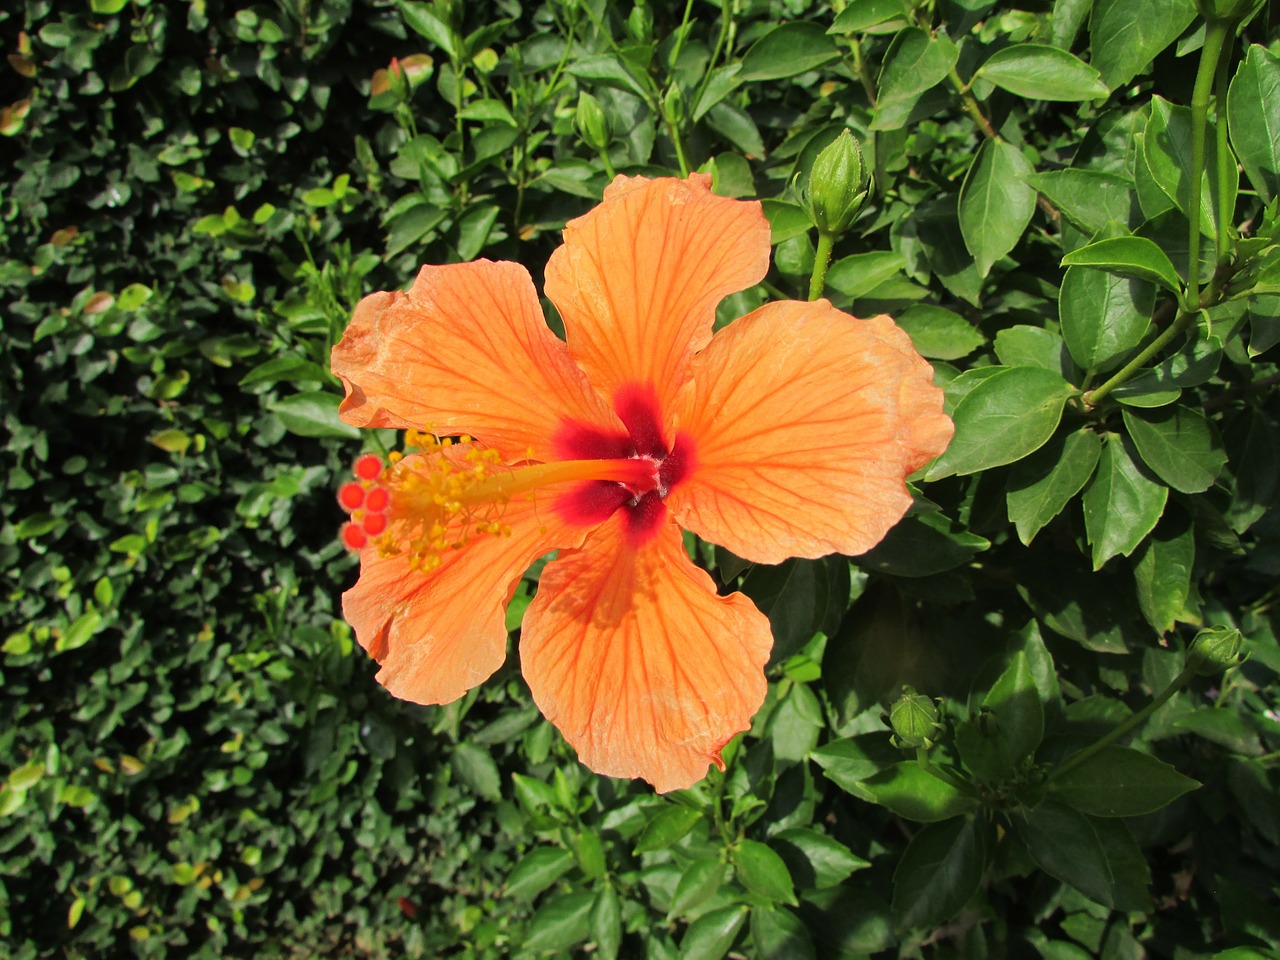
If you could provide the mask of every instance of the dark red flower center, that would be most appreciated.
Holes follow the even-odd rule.
[[[607,431],[575,421],[565,421],[553,439],[557,454],[563,459],[638,459],[651,461],[654,466],[652,478],[644,483],[626,483],[602,480],[585,481],[557,499],[555,510],[566,522],[586,526],[598,525],[619,510],[624,511],[628,542],[639,547],[658,532],[666,515],[665,497],[690,474],[694,463],[692,440],[687,434],[678,431],[670,445],[666,438],[656,391],[649,384],[627,384],[618,390],[613,399],[614,409],[626,432]]]

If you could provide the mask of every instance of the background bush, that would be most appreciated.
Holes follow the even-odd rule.
[[[29,0],[0,18],[8,66],[0,85],[0,281],[2,341],[0,743],[0,938],[10,956],[520,956],[573,951],[637,957],[1130,957],[1273,956],[1279,946],[1276,645],[1279,274],[1275,113],[1280,77],[1274,8],[1225,30],[1228,138],[1210,137],[1213,176],[1204,192],[1200,312],[1188,281],[1193,86],[1207,22],[1189,0],[754,1],[633,6],[594,1],[452,3],[280,0],[273,4]],[[775,233],[769,281],[726,302],[722,323],[769,298],[807,293],[817,240],[791,184],[844,128],[866,144],[877,193],[849,234],[837,238],[826,295],[856,315],[892,312],[935,364],[959,429],[954,447],[918,480],[919,507],[870,555],[753,568],[703,543],[689,546],[726,589],[742,587],[770,617],[777,639],[768,700],[723,774],[671,797],[586,772],[532,705],[514,657],[496,678],[449,707],[422,708],[389,699],[338,614],[355,569],[337,542],[334,494],[362,443],[338,418],[327,356],[361,294],[406,284],[421,263],[513,258],[538,275],[566,220],[591,207],[612,173],[711,171],[720,194],[763,199]],[[1222,676],[1187,670],[1186,646],[1200,625],[1240,630],[1248,661]],[[893,701],[897,720],[924,719],[928,744],[891,737],[883,715]],[[1136,716],[1129,745],[1065,759]],[[511,607],[513,631],[536,582],[536,567]],[[383,430],[364,438],[378,450],[397,442]]]

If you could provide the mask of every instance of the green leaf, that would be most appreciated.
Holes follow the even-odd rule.
[[[901,753],[892,746],[887,733],[872,733],[832,741],[812,753],[811,757],[823,770],[826,776],[848,792],[855,793],[859,790],[861,782],[899,761]]]
[[[741,589],[769,619],[774,641],[770,663],[776,663],[797,652],[820,631],[832,633],[844,613],[848,603],[849,569],[847,560],[834,558],[819,560],[795,558],[776,565],[756,565],[744,578]]]
[[[571,947],[587,939],[591,932],[591,917],[596,895],[590,891],[580,891],[561,895],[550,900],[539,909],[530,922],[527,935],[522,945],[523,949],[532,953],[548,951],[564,956]]]
[[[680,960],[721,960],[732,946],[747,917],[748,908],[744,905],[731,905],[708,912],[690,924],[680,943]]]
[[[772,837],[772,844],[786,863],[790,874],[798,887],[822,889],[838,885],[854,872],[871,866],[870,862],[856,855],[843,844],[831,837],[806,827],[797,827],[781,831]]]
[[[915,204],[899,227],[905,239],[898,241],[912,244],[926,258],[928,268],[950,293],[976,307],[979,303],[983,281],[967,248],[958,223],[957,196],[945,195],[940,199]]]
[[[873,251],[846,257],[831,264],[826,277],[827,286],[855,300],[869,293],[882,283],[901,273],[905,265],[900,253],[889,251]]]
[[[894,130],[904,126],[921,95],[946,78],[958,60],[958,48],[945,34],[933,35],[917,26],[898,32],[885,57],[878,84],[878,97],[871,129],[876,130]]]
[[[857,796],[886,807],[901,817],[919,822],[931,823],[970,813],[977,809],[977,800],[923,769],[916,761],[901,761],[888,769],[858,784]]]
[[[276,357],[257,365],[239,381],[238,386],[243,387],[257,383],[298,382],[324,382],[327,378],[324,368],[319,365],[300,356],[292,355]]]
[[[506,104],[500,100],[485,98],[470,102],[455,114],[459,118],[481,122],[491,122],[500,123],[515,127],[517,123]]]
[[[400,0],[398,7],[405,22],[411,29],[437,46],[452,60],[458,58],[461,52],[457,48],[457,39],[451,28],[432,10],[432,4],[418,0]]]
[[[1100,817],[1128,817],[1152,813],[1163,808],[1180,796],[1200,786],[1199,782],[1185,776],[1168,764],[1148,754],[1126,747],[1111,745],[1105,747],[1062,775],[1050,779],[1050,789],[1053,795],[1079,812]]]
[[[990,541],[970,532],[936,510],[908,517],[896,524],[879,544],[856,559],[860,568],[902,577],[925,577],[961,566],[976,554],[990,548]]]
[[[1152,534],[1136,552],[1134,570],[1139,604],[1145,618],[1158,633],[1163,634],[1172,629],[1176,620],[1184,616],[1191,589],[1191,581],[1195,552],[1194,529],[1188,517],[1180,511],[1168,511]]]
[[[67,522],[64,518],[56,517],[48,512],[32,513],[25,517],[16,524],[13,529],[13,534],[16,539],[21,540],[35,538],[51,532],[61,526],[65,526]]]
[[[1095,901],[1111,906],[1115,900],[1113,889],[1115,881],[1106,850],[1090,819],[1062,803],[1046,800],[1030,811],[1026,818],[1026,838],[1028,851],[1033,861],[1048,874],[1080,891]]]
[[[913,837],[899,860],[893,876],[893,909],[899,929],[936,927],[954,917],[979,887],[986,865],[985,845],[978,824],[966,818],[954,819],[926,826]]]
[[[501,777],[495,761],[489,751],[472,743],[462,742],[456,746],[451,758],[452,766],[459,777],[467,787],[484,798],[495,802],[502,799]]]
[[[84,646],[103,627],[103,619],[98,609],[91,607],[74,620],[61,634],[56,641],[54,646],[55,652],[65,652],[77,649]]]
[[[389,221],[390,228],[386,237],[387,257],[393,257],[427,238],[448,216],[448,209],[441,206],[422,203],[415,206]]]
[[[1184,493],[1200,493],[1212,486],[1226,464],[1227,457],[1217,430],[1202,413],[1182,404],[1146,411],[1122,410],[1125,426],[1145,464],[1172,488]]]
[[[1080,368],[1087,371],[1103,371],[1119,365],[1128,353],[1140,344],[1148,331],[1155,300],[1155,286],[1147,281],[1082,267],[1069,267],[1064,276],[1059,299],[1059,313],[1062,336],[1073,359]]]
[[[834,40],[828,36],[825,28],[819,24],[805,21],[790,21],[776,27],[753,44],[744,55],[738,78],[743,81],[777,80],[792,77],[817,68],[838,58],[840,51]]]
[[[141,283],[131,283],[121,291],[116,301],[116,308],[123,311],[135,311],[153,297],[153,289]]]
[[[1050,717],[1055,717],[1060,713],[1062,705],[1062,692],[1053,658],[1046,646],[1036,620],[1031,619],[1022,630],[1017,632],[1022,640],[1021,652],[1025,655],[1037,690],[1042,703]]]
[[[1066,49],[1070,49],[1092,10],[1094,0],[1055,0],[1050,15],[1050,41],[1053,45]]]
[[[1192,0],[1096,0],[1090,24],[1091,63],[1098,70],[1105,85],[1112,90],[1127,84],[1160,53],[1182,34],[1195,16],[1196,11]]]
[[[1140,642],[1148,642],[1150,634],[1144,624],[1138,630],[1138,612],[1129,591],[1121,592],[1114,581],[1089,574],[1086,564],[1080,564],[1059,555],[1056,563],[1039,565],[1019,572],[1018,591],[1044,626],[1092,651],[1123,654]]]
[[[1012,781],[1018,773],[1010,747],[1001,730],[991,718],[977,713],[955,725],[953,741],[961,763],[970,774],[978,779],[997,784]]]
[[[337,414],[341,398],[333,394],[318,391],[290,395],[269,404],[269,409],[276,415],[287,430],[298,435],[310,437],[342,437],[356,439],[361,435],[358,429],[343,422]]]
[[[566,71],[574,76],[597,81],[632,94],[644,101],[649,95],[647,89],[627,67],[627,61],[609,53],[575,59],[566,67]],[[596,96],[600,95],[599,90],[593,90]]]
[[[1083,500],[1087,540],[1092,546],[1093,569],[1098,571],[1109,558],[1118,555],[1128,556],[1154,527],[1162,514],[1168,495],[1168,488],[1150,478],[1136,462],[1127,444],[1114,434],[1108,435],[1095,476],[1086,489]]]
[[[1119,819],[1092,819],[1092,826],[1105,852],[1111,874],[1110,903],[1117,911],[1151,913],[1153,909],[1150,893],[1151,875],[1146,853],[1139,846],[1126,823]]]
[[[1174,729],[1193,733],[1218,745],[1235,754],[1258,756],[1264,753],[1264,749],[1252,724],[1233,711],[1212,707],[1205,707],[1177,717],[1171,724]]]
[[[746,889],[770,901],[796,905],[793,881],[782,858],[765,843],[743,838],[733,849],[731,855],[739,880]]]
[[[1025,178],[1029,185],[1042,194],[1056,206],[1066,219],[1086,234],[1092,236],[1106,229],[1109,224],[1125,225],[1129,222],[1134,186],[1132,180],[1116,173],[1084,169],[1068,169],[1034,173]]]
[[[956,431],[950,446],[929,468],[927,477],[930,481],[953,475],[966,475],[1016,461],[1032,453],[1046,442],[1056,429],[1065,403],[1073,389],[1058,374],[1036,367],[1007,367],[981,381],[960,400],[953,413]]]
[[[1045,44],[1021,43],[1006,47],[993,54],[974,74],[971,83],[980,77],[997,86],[1026,98],[1051,101],[1077,101],[1105,99],[1110,90],[1101,80],[1098,71],[1063,49]]]
[[[1190,217],[1192,186],[1192,152],[1194,140],[1190,108],[1174,105],[1157,96],[1152,99],[1150,115],[1145,129],[1143,141],[1144,157],[1155,182],[1183,214]],[[1214,173],[1217,169],[1217,146],[1213,122],[1210,121],[1206,130],[1204,168],[1201,179],[1200,210],[1200,230],[1206,237],[1215,237],[1218,214],[1218,194],[1214,184]],[[1230,220],[1238,187],[1238,172],[1235,162],[1229,165],[1231,207],[1226,214]]]
[[[794,960],[816,960],[816,952],[806,924],[793,911],[774,905],[752,907],[750,919],[750,930],[752,942],[758,956]]]
[[[851,0],[837,16],[827,32],[833,34],[845,34],[862,32],[872,27],[897,19],[906,19],[907,13],[902,0]]]
[[[982,143],[961,187],[958,206],[960,228],[967,247],[974,257],[979,275],[985,278],[995,262],[1012,250],[1022,236],[1034,213],[1036,204],[1035,192],[1023,179],[1034,170],[1018,148],[1002,140],[987,139]]]
[[[1250,46],[1230,85],[1227,101],[1230,140],[1250,182],[1265,202],[1280,194],[1280,118],[1276,114],[1275,105],[1280,102],[1280,59],[1256,42]]]
[[[531,900],[555,883],[574,863],[574,857],[568,850],[557,847],[540,847],[518,858],[507,880],[506,894],[516,900]]]
[[[1061,261],[1063,266],[1084,266],[1154,282],[1175,293],[1179,292],[1181,284],[1176,269],[1166,253],[1150,239],[1130,236],[1101,240],[1080,248],[1066,255]]]
[[[707,125],[720,134],[742,153],[754,157],[764,157],[765,148],[759,131],[751,115],[736,104],[726,101],[717,104],[709,110],[706,116]]]
[[[805,235],[812,229],[812,223],[807,213],[797,204],[775,199],[766,199],[761,202],[763,211],[771,226],[771,244],[775,246],[788,240]]]
[[[668,916],[686,916],[715,894],[720,891],[724,883],[726,866],[719,855],[709,855],[692,861],[683,871],[672,895]]]
[[[606,876],[607,868],[603,842],[598,831],[584,825],[571,840],[580,867],[585,877],[590,880],[598,880]]]
[[[637,841],[634,853],[639,854],[668,848],[685,836],[702,818],[702,813],[690,807],[667,805],[647,822]]]
[[[1011,472],[1005,494],[1009,520],[1015,524],[1019,539],[1028,546],[1037,532],[1061,512],[1075,495],[1079,493],[1092,475],[1101,453],[1102,444],[1096,432],[1086,427],[1052,441],[1016,465]]]
[[[591,916],[591,936],[597,947],[596,954],[603,960],[617,960],[622,938],[622,925],[620,897],[612,885],[606,886],[597,893]]]
[[[1001,736],[1009,748],[1010,758],[1015,766],[1023,759],[1032,755],[1039,746],[1044,732],[1044,709],[1029,658],[1020,649],[1012,658],[1000,676],[984,698],[982,705],[994,714]]]
[[[459,236],[457,248],[459,256],[463,261],[469,261],[477,257],[484,248],[500,211],[496,205],[480,205],[469,208],[459,219],[457,227]]]
[[[917,352],[928,359],[955,360],[967,356],[985,343],[985,337],[976,327],[958,314],[940,307],[923,304],[917,304],[910,307],[897,318],[898,325],[907,332]]]
[[[41,780],[45,774],[45,768],[43,763],[33,761],[11,771],[6,781],[9,789],[16,791],[24,791],[29,789]]]
[[[1060,334],[1043,327],[1026,324],[1015,324],[999,331],[994,340],[993,349],[1000,364],[1011,367],[1022,366],[1039,367],[1053,372],[1069,381],[1076,378],[1077,372]]]
[[[1241,533],[1266,516],[1280,489],[1280,432],[1273,421],[1258,411],[1247,411],[1233,425],[1227,436],[1234,479],[1234,491],[1228,515],[1233,531]]]

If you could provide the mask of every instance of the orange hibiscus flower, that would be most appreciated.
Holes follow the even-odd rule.
[[[343,596],[343,611],[361,643],[382,666],[377,678],[393,695],[421,703],[449,703],[491,675],[506,657],[505,608],[530,562],[556,549],[522,622],[521,666],[536,703],[591,769],[614,777],[643,777],[664,793],[701,780],[732,735],[747,729],[767,690],[763,670],[773,644],[768,620],[744,594],[717,595],[714,583],[684,552],[681,527],[757,563],[863,552],[877,543],[912,503],[903,479],[943,451],[953,432],[930,368],[889,318],[855,319],[823,301],[769,303],[711,336],[717,302],[764,279],[771,238],[760,204],[713,196],[706,176],[684,179],[616,178],[597,208],[570,223],[546,270],[546,292],[565,321],[566,343],[550,333],[528,272],[515,263],[483,261],[422,269],[409,291],[374,293],[360,303],[331,363],[347,389],[340,415],[357,426],[409,428],[423,451],[392,462],[358,462],[362,483],[341,497],[354,514],[347,540],[361,552],[360,580]],[[440,445],[417,429],[464,439]]]

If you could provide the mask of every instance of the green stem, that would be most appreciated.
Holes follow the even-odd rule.
[[[664,114],[663,118],[673,145],[681,172],[682,177],[688,177],[691,171],[679,130]]]
[[[1050,774],[1049,781],[1055,780],[1074,769],[1104,748],[1115,742],[1145,722],[1157,710],[1176,693],[1188,684],[1195,674],[1190,668],[1184,668],[1165,690],[1143,709],[1132,715],[1093,744],[1071,755]]]
[[[795,298],[768,281],[763,279],[758,285],[764,289],[768,296],[776,300],[790,300]]]
[[[1194,86],[1191,105],[1191,124],[1192,152],[1190,178],[1191,190],[1189,209],[1188,287],[1184,309],[1193,312],[1201,307],[1199,279],[1201,239],[1201,204],[1206,152],[1206,131],[1209,102],[1218,69],[1218,65],[1230,27],[1229,21],[1212,19],[1208,22]]]
[[[670,62],[673,72],[677,64],[685,39],[687,35],[693,0],[687,0],[679,32],[674,49],[673,49]]]
[[[877,103],[877,96],[874,82],[863,55],[860,40],[855,36],[848,42],[853,56],[855,70],[867,95],[870,105],[874,108]]]
[[[454,76],[454,91],[455,125],[458,141],[457,152],[460,159],[465,156],[465,127],[463,119],[460,114],[463,107],[463,86],[464,80],[461,65],[455,60],[451,60],[451,66]],[[465,206],[468,196],[468,185],[466,181],[460,181],[458,185],[460,202]],[[461,39],[455,36],[455,43],[461,44]]]
[[[1232,260],[1230,229],[1234,208],[1231,185],[1234,161],[1228,142],[1228,128],[1226,110],[1231,52],[1228,44],[1219,58],[1215,82],[1216,183],[1218,199],[1216,264],[1220,270]]]
[[[689,111],[694,111],[705,93],[721,54],[725,47],[733,21],[737,0],[721,0],[722,14],[720,28],[716,42],[702,79],[689,105]]]
[[[1180,311],[1175,321],[1143,350],[1100,386],[1093,390],[1084,394],[1084,401],[1087,407],[1094,407],[1115,388],[1128,380],[1175,339],[1188,330],[1198,311]]]
[[[616,177],[616,173],[609,156],[607,149],[600,149],[598,153],[610,182]]]
[[[810,301],[816,300],[822,296],[825,284],[825,278],[831,257],[835,235],[820,231],[809,289],[808,297]]]
[[[991,139],[1000,139],[997,131],[983,112],[977,100],[953,67],[948,74],[948,79],[954,90],[960,97],[964,108],[985,136]]]
[[[948,74],[949,82],[960,99],[965,110],[986,138],[998,141],[1003,139],[983,112],[980,104],[953,67]],[[1037,204],[1050,219],[1056,223],[1061,219],[1060,211],[1042,194],[1037,191],[1036,198]]]

